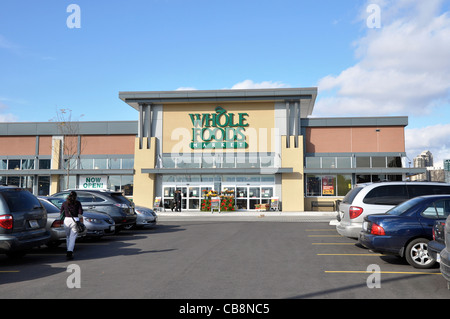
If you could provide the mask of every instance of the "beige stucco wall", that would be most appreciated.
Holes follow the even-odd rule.
[[[294,137],[290,136],[290,148],[286,148],[286,136],[282,136],[282,167],[293,167],[293,173],[282,173],[282,184],[281,188],[282,192],[282,211],[287,212],[304,211],[304,176],[303,153],[303,136],[298,136],[299,142],[299,148],[294,148]]]
[[[135,172],[133,190],[133,200],[135,204],[151,208],[153,207],[155,192],[155,174],[147,174],[141,173],[141,169],[146,168],[151,168],[155,167],[156,143],[156,137],[151,137],[149,145],[151,146],[147,147],[147,138],[143,138],[142,148],[140,146],[140,142],[139,138],[135,138],[135,148],[134,152],[135,156],[134,161],[134,168]]]
[[[181,104],[167,104],[163,105],[163,124],[162,139],[163,153],[182,153],[203,152],[199,149],[191,150],[190,145],[193,135],[192,130],[194,126],[189,114],[215,113],[215,108],[219,106],[226,110],[228,114],[235,113],[235,123],[238,119],[238,113],[247,113],[246,121],[249,125],[245,129],[246,142],[248,143],[248,148],[232,150],[238,152],[273,152],[275,147],[272,138],[272,131],[275,122],[274,115],[274,102],[259,102],[257,103],[203,103]]]

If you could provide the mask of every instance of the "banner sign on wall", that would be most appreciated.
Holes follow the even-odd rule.
[[[107,176],[80,176],[79,183],[79,189],[107,189]]]

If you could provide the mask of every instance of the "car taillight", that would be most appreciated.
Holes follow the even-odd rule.
[[[1,215],[0,218],[0,227],[5,228],[3,229],[8,229],[8,230],[13,228],[13,216],[11,215]]]
[[[63,221],[61,220],[56,220],[52,223],[51,227],[54,228],[63,227]]]
[[[385,235],[385,231],[384,230],[382,226],[381,228],[381,226],[374,223],[372,223],[371,232],[371,234],[376,235]]]
[[[352,219],[356,218],[362,214],[363,210],[363,208],[355,206],[350,206],[349,211],[349,215],[351,220]]]
[[[437,239],[435,237],[435,230],[433,226],[432,231],[432,236],[433,240]]]
[[[126,204],[115,203],[114,205],[120,208],[124,208],[125,209],[130,207]]]

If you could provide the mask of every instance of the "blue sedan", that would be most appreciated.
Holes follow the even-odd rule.
[[[450,214],[450,195],[433,195],[417,197],[406,201],[383,214],[367,215],[364,220],[362,229],[359,235],[359,242],[365,247],[373,251],[388,254],[394,254],[405,258],[409,264],[416,268],[424,269],[433,267],[436,262],[428,253],[428,243],[432,238],[432,230],[435,220],[445,218]]]

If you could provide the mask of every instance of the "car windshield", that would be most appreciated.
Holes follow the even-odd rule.
[[[43,200],[41,201],[40,201],[45,208],[46,208],[48,214],[49,213],[59,213],[60,211],[57,207],[49,203],[44,200]]]
[[[346,203],[351,204],[356,196],[363,188],[364,187],[355,187],[355,188],[348,192],[342,201],[344,203]]]
[[[386,212],[386,214],[393,215],[400,215],[404,213],[421,201],[421,199],[419,198],[414,198],[409,200],[408,200],[394,207]]]
[[[28,191],[21,189],[8,189],[1,192],[9,208],[10,212],[17,212],[30,211],[37,207],[41,207],[41,205],[37,198]]]
[[[113,198],[119,202],[121,203],[130,205],[130,203],[131,205],[130,200],[129,200],[120,193],[111,193],[112,198]]]

